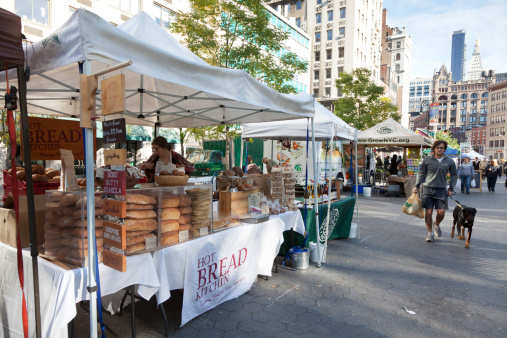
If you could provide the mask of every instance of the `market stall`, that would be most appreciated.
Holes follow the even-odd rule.
[[[371,170],[372,166],[366,167],[367,149],[383,148],[390,147],[399,147],[403,154],[401,163],[406,172],[403,176],[397,175],[398,171],[387,176],[386,180],[388,184],[384,191],[389,191],[390,187],[395,187],[402,184],[404,192],[410,191],[415,183],[415,177],[417,174],[420,162],[422,159],[422,152],[423,148],[431,147],[432,143],[431,139],[407,129],[393,119],[389,118],[373,127],[363,131],[358,134],[358,144],[363,150],[362,160],[363,172],[363,178]],[[374,155],[370,157],[370,163],[374,164],[375,160]]]
[[[305,172],[306,177],[305,188],[305,192],[308,192],[308,177],[313,177],[314,183],[320,181],[321,177],[316,155],[315,147],[311,147],[312,159],[310,169],[308,163],[308,154],[309,148],[308,141],[310,137],[314,138],[318,141],[326,141],[339,140],[354,141],[356,130],[347,124],[319,103],[315,101],[314,133],[310,133],[308,121],[303,119],[280,122],[244,124],[242,130],[242,139],[259,138],[270,140],[307,140]],[[305,198],[305,204],[302,209],[303,217],[305,220],[307,232],[315,231],[310,227],[315,227],[321,235],[321,241],[324,246],[323,253],[320,257],[318,264],[325,260],[325,249],[327,244],[328,236],[327,238],[331,208],[331,188],[329,183],[333,177],[326,176],[327,172],[325,169],[324,174],[324,179],[328,185],[327,200],[323,202],[328,204],[325,214],[321,214],[322,218],[319,222],[320,206],[317,212],[315,205],[322,205],[318,202],[313,204],[311,214],[307,215],[308,202]],[[319,196],[318,190],[314,190],[314,196]],[[327,151],[326,154],[326,161],[324,165],[327,166]],[[316,237],[312,239],[317,244]],[[311,222],[306,218],[310,216]],[[350,219],[347,226],[350,227]],[[313,175],[308,174],[309,170]],[[321,220],[326,220],[323,224]],[[296,168],[289,168],[293,170]]]
[[[206,236],[214,227],[210,186],[205,184],[163,188],[152,186],[132,190],[126,189],[123,170],[108,169],[103,179],[103,188],[107,196],[95,195],[94,148],[94,123],[100,121],[114,123],[123,117],[127,123],[167,127],[197,127],[215,125],[273,121],[298,118],[310,118],[313,122],[314,99],[307,95],[288,95],[280,94],[257,81],[244,72],[214,67],[206,64],[180,45],[145,13],[141,13],[117,29],[94,14],[79,9],[64,25],[50,36],[26,50],[26,63],[31,69],[31,77],[28,88],[28,103],[31,109],[44,114],[72,118],[79,118],[83,132],[86,173],[86,191],[48,193],[47,206],[53,211],[46,220],[45,239],[51,238],[50,255],[58,261],[67,258],[76,258],[85,276],[90,304],[90,331],[93,337],[97,332],[97,297],[101,284],[96,282],[104,267],[96,261],[100,255],[117,269],[129,271],[129,261],[134,257],[186,241],[191,237],[200,239],[185,245],[194,246],[202,242],[208,249],[214,235]],[[257,270],[252,268],[245,277],[249,282],[240,289],[230,288],[221,302],[245,292],[250,287]],[[67,243],[63,249],[57,246],[56,230],[72,226],[79,223],[78,229],[71,229]],[[107,96],[111,86],[97,79],[107,76],[106,81],[117,76],[121,80],[115,88],[124,89],[115,97]],[[228,228],[231,224],[242,225],[239,219],[219,224],[227,229],[218,234],[231,239],[239,228]],[[278,245],[276,236],[271,236],[265,249],[259,249],[258,255],[272,255]],[[114,166],[123,163],[120,149],[111,149],[110,163]],[[101,276],[103,295],[113,288],[110,280]],[[158,264],[156,272],[161,280],[167,277],[163,264]],[[114,106],[122,100],[121,109],[106,115],[106,107]],[[181,180],[175,168],[167,177],[168,181]],[[184,288],[195,282],[187,273]],[[52,328],[42,327],[43,337]],[[136,279],[130,279],[129,283],[121,285],[136,284]],[[111,244],[117,241],[121,244],[121,249]],[[249,241],[256,241],[254,236],[246,236]],[[72,216],[68,224],[64,215]],[[10,80],[16,75],[9,73]],[[2,74],[1,82],[7,77]]]

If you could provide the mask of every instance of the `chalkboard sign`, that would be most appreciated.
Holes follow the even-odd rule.
[[[103,122],[103,137],[105,143],[126,143],[126,126],[125,119],[121,118],[122,119],[117,119]]]

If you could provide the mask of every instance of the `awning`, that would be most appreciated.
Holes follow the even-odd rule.
[[[390,118],[380,123],[375,126],[360,132],[358,136],[358,143],[371,146],[385,146],[389,145],[407,147],[431,147],[432,143],[432,139],[417,134],[412,131],[405,128],[399,123]]]

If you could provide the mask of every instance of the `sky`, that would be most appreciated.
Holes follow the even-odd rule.
[[[387,25],[401,27],[405,26],[412,39],[412,53],[411,78],[418,77],[432,77],[434,69],[438,70],[444,63],[450,72],[451,38],[453,31],[464,29],[466,33],[465,72],[468,72],[475,40],[479,38],[482,63],[484,69],[492,69],[498,73],[507,72],[507,0],[383,0],[383,7],[388,9],[387,20]]]

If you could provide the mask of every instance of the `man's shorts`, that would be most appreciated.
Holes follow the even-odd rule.
[[[421,203],[422,201],[422,207],[426,209],[441,209],[448,210],[448,197],[446,188],[435,188],[423,187],[423,193]]]

